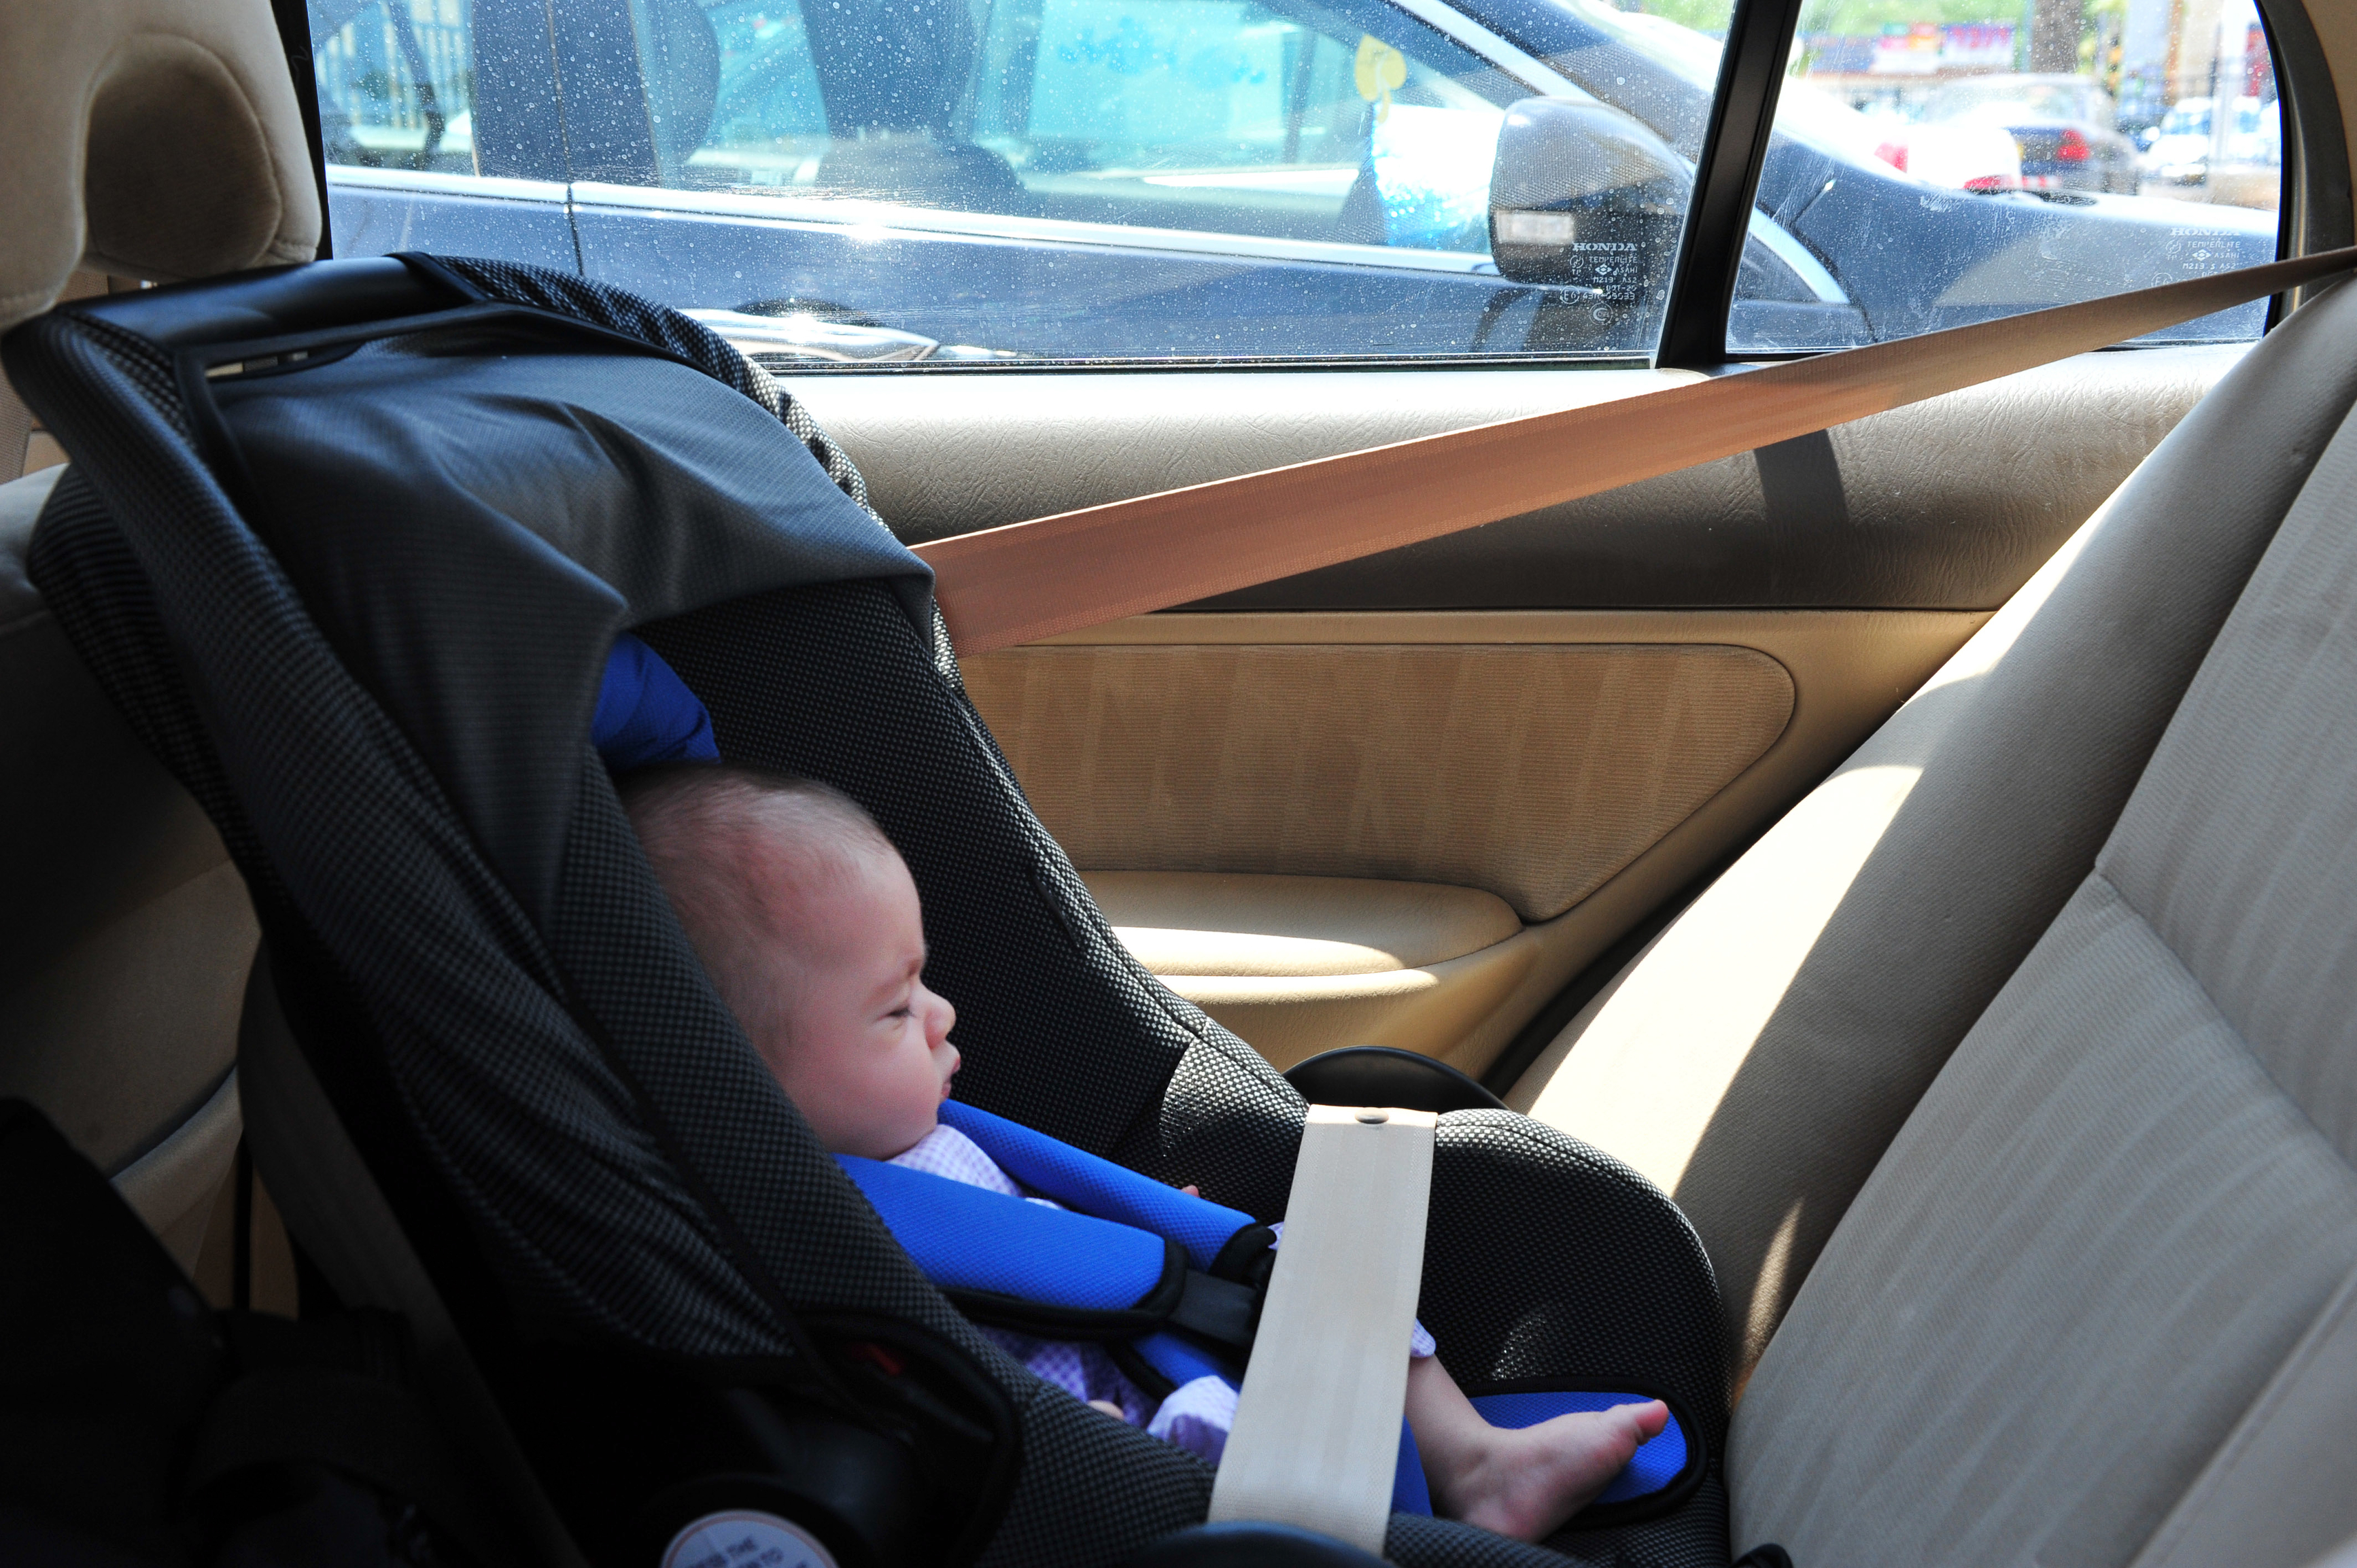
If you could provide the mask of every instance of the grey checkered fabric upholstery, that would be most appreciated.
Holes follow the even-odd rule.
[[[903,1326],[996,1387],[1015,1413],[1013,1482],[987,1503],[981,1561],[1014,1564],[1109,1563],[1203,1515],[1211,1473],[1189,1455],[1090,1412],[989,1347],[928,1283],[817,1143],[714,993],[660,894],[596,755],[576,734],[544,815],[564,824],[547,912],[502,877],[503,850],[470,821],[414,738],[433,715],[391,711],[347,655],[361,634],[305,595],[202,453],[167,349],[89,309],[67,308],[25,327],[7,342],[9,371],[76,457],[36,538],[34,573],[59,618],[130,722],[210,812],[254,891],[298,1038],[487,1364],[535,1342],[609,1343],[705,1362],[745,1357],[791,1368],[817,1356],[806,1322],[846,1315]],[[639,628],[709,705],[723,754],[829,779],[865,803],[904,852],[924,897],[933,984],[958,1006],[962,1098],[1267,1219],[1282,1215],[1304,1110],[1298,1097],[1247,1047],[1145,973],[1118,944],[965,698],[938,617],[904,579],[817,582],[744,592],[723,577],[683,589]],[[1661,1194],[1608,1157],[1517,1115],[1474,1112],[1443,1119],[1421,1313],[1467,1387],[1545,1377],[1663,1392],[1714,1456],[1723,1446],[1727,1398],[1709,1267],[1691,1230]],[[856,470],[778,385],[691,319],[599,285],[504,263],[441,261],[426,270],[478,292],[651,344],[765,408],[851,504],[872,519]],[[1669,1568],[1726,1563],[1726,1509],[1715,1467],[1689,1500],[1662,1518],[1550,1542],[1585,1560]],[[1390,1550],[1402,1564],[1523,1564],[1564,1559],[1446,1521],[1400,1520]],[[430,559],[377,596],[436,592]]]

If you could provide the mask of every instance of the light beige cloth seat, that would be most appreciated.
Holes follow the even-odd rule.
[[[0,513],[0,807],[10,826],[0,857],[0,1092],[32,1099],[103,1169],[185,1265],[194,1268],[242,1125],[233,1061],[241,993],[258,935],[243,885],[197,805],[152,759],[83,669],[27,576],[27,541],[59,472],[17,478],[26,423],[13,394],[1,386]],[[310,259],[321,234],[320,205],[292,80],[271,8],[260,0],[7,0],[0,7],[0,331],[48,308],[81,268],[126,280],[167,281]]]
[[[2322,295],[2251,350],[2052,562],[1906,706],[1697,900],[1541,1058],[1507,1101],[1620,1157],[1668,1190],[1696,1226],[1717,1273],[1738,1383],[1762,1349],[1845,1211],[1935,1075],[2088,874],[2193,675],[2296,497],[2357,398],[2357,288]]]
[[[1738,1546],[1775,1540],[1804,1568],[1909,1564],[2302,1564],[2357,1530],[2357,420],[2334,436],[2193,680],[2092,869],[1947,1062],[1850,1208],[1757,1368],[1731,1432],[1729,1473]]]

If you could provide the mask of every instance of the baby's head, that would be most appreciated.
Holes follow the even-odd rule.
[[[871,818],[846,796],[821,783],[737,766],[686,764],[645,769],[622,780],[622,799],[654,870],[709,975],[770,1069],[831,1152],[889,1159],[931,1132],[960,1058],[948,1038],[954,1009],[920,982],[926,953],[918,894],[899,855]]]

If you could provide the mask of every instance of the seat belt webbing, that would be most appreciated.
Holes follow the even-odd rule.
[[[1379,1556],[1383,1551],[1397,1462],[1413,1322],[1421,1282],[1437,1115],[1426,1111],[1309,1106],[1287,1206],[1286,1223],[1210,1506],[1209,1520],[1285,1523],[1332,1536]]]
[[[1773,363],[1622,399],[1425,437],[940,540],[914,548],[936,570],[936,596],[959,653],[969,655],[1184,603],[1454,532],[1806,435],[2100,348],[2351,270],[2357,259],[2352,247],[1867,346]]]

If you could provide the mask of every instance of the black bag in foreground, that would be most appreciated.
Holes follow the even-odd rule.
[[[183,1565],[202,1568],[490,1568],[476,1512],[429,1420],[404,1387],[406,1337],[400,1321],[374,1313],[305,1324],[264,1313],[215,1312],[103,1176],[27,1101],[0,1101],[0,1563],[26,1565]]]

